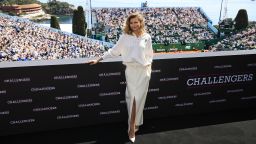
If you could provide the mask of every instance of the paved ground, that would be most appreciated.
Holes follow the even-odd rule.
[[[135,143],[140,144],[256,144],[256,111],[252,110],[237,110],[218,113],[212,113],[196,115],[188,115],[156,119],[147,119],[137,135]],[[93,126],[49,131],[6,136],[0,138],[0,144],[5,144],[19,143],[26,144],[30,143],[37,144],[43,143],[52,144],[124,144],[129,144],[127,133],[127,126],[125,122],[120,123],[116,123],[97,125]]]

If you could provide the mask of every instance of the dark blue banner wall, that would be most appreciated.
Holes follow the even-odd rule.
[[[12,67],[6,68],[0,68],[0,135],[3,135],[44,130],[81,126],[101,123],[127,121],[127,113],[124,93],[126,84],[124,74],[125,66],[118,62],[105,62],[97,65],[91,66],[87,64],[74,64],[43,66]],[[152,75],[144,113],[145,118],[154,118],[166,116],[173,116],[181,114],[189,114],[248,107],[255,107],[256,101],[255,77],[256,71],[256,55],[250,54],[246,55],[222,56],[209,57],[162,59],[155,59],[152,68]]]

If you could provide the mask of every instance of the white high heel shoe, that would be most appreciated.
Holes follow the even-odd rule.
[[[128,133],[129,140],[133,143],[135,142],[135,132],[137,131],[134,131],[134,137],[130,137],[129,132]]]
[[[135,142],[135,136],[131,138],[129,136],[129,140],[133,143]]]
[[[135,136],[131,138],[129,136],[129,140],[133,143],[135,142]],[[139,130],[139,126],[136,126],[134,131],[135,133]]]

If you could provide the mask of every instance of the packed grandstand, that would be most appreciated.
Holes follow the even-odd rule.
[[[0,15],[0,61],[15,61],[38,60],[60,59],[69,58],[74,58],[93,57],[101,55],[108,47],[108,45],[105,45],[104,42],[99,41],[72,34],[67,33],[57,30],[39,25],[28,20],[10,16],[4,15]]]
[[[126,17],[131,13],[139,11],[145,16],[146,22],[147,30],[152,37],[152,43],[177,43],[181,42],[190,43],[195,43],[201,40],[210,39],[214,39],[214,33],[208,29],[208,19],[200,12],[200,8],[193,7],[183,8],[176,7],[174,8],[115,8],[104,8],[94,9],[97,16],[98,23],[102,23],[109,28],[107,31],[107,35],[110,40],[115,43],[122,31],[121,30],[123,26]]]
[[[96,16],[97,24],[105,26],[103,30],[98,32],[103,33],[107,37],[106,42],[88,38],[60,31],[55,29],[44,27],[28,20],[3,14],[0,15],[0,61],[15,61],[38,60],[60,59],[69,58],[77,58],[94,57],[102,55],[106,50],[110,48],[115,44],[122,32],[122,29],[126,16],[133,12],[141,12],[145,17],[147,30],[152,37],[154,50],[161,49],[162,45],[169,50],[180,48],[186,48],[194,50],[201,49],[199,50],[206,49],[210,51],[235,50],[254,49],[256,48],[256,24],[251,24],[248,28],[221,39],[217,39],[216,32],[209,19],[202,9],[195,7],[171,7],[169,8],[98,8],[92,9]],[[206,44],[205,41],[214,41],[215,39],[219,40],[209,44]]]

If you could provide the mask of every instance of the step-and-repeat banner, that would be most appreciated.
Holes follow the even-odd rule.
[[[120,62],[105,62],[91,66],[87,64],[73,64],[34,66],[12,67],[0,68],[0,135],[4,135],[54,129],[89,125],[102,123],[127,121],[127,114],[125,98],[125,91],[126,83],[124,75],[125,66]],[[256,60],[254,54],[243,55],[188,58],[160,59],[155,59],[152,66],[152,74],[146,103],[144,111],[145,119],[186,114],[190,114],[248,107],[253,107],[256,103],[256,82],[255,78],[256,72]]]

